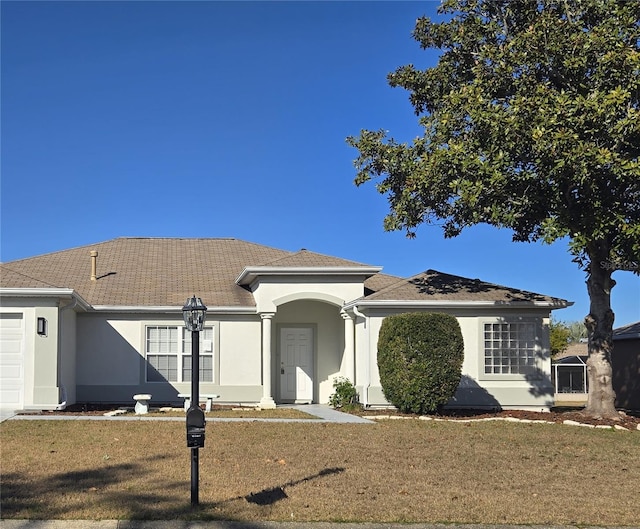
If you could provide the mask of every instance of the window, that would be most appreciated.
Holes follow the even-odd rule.
[[[484,323],[484,374],[515,375],[526,375],[536,372],[536,322],[502,322],[498,323]]]
[[[191,382],[191,332],[180,326],[147,326],[146,334],[147,382]],[[213,382],[213,327],[205,327],[200,333],[200,382]]]

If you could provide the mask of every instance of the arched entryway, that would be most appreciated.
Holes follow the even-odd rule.
[[[344,343],[344,323],[340,313],[340,305],[316,299],[299,299],[278,305],[273,321],[274,328],[273,339],[273,384],[275,401],[281,403],[326,403],[333,390],[333,379],[340,374],[343,363]]]

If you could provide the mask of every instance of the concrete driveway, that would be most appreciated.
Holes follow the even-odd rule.
[[[11,409],[4,408],[0,408],[0,422],[3,422],[8,419],[14,416],[15,416],[15,410]]]

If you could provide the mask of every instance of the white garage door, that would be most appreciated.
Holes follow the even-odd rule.
[[[24,322],[22,313],[0,313],[0,406],[4,408],[21,409],[23,405],[24,367]]]

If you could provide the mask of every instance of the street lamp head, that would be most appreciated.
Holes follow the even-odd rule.
[[[192,298],[187,299],[186,303],[182,310],[185,326],[189,331],[201,331],[203,328],[206,316],[207,307],[203,304],[202,300],[194,295]]]

